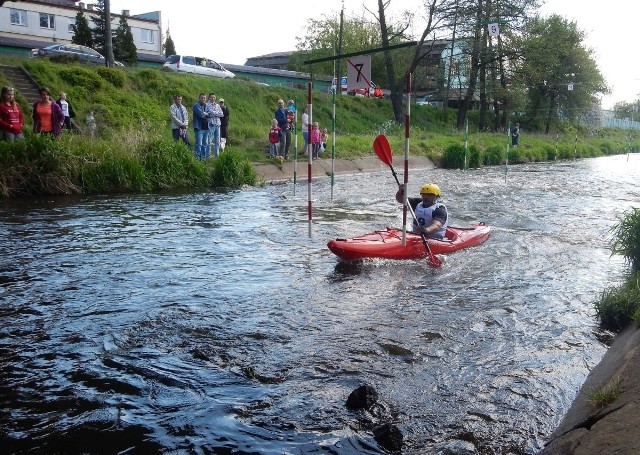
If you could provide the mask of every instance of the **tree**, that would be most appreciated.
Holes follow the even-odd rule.
[[[97,4],[95,6],[95,10],[99,13],[96,15],[91,17],[94,27],[92,30],[94,48],[99,52],[105,56],[107,66],[111,67],[114,66],[113,43],[111,25],[110,0],[97,0]]]
[[[287,68],[291,70],[307,72],[311,70],[304,65],[303,61],[332,56],[338,54],[338,43],[340,35],[340,24],[337,18],[324,15],[319,19],[310,19],[304,36],[296,37],[297,43],[296,48],[298,52],[293,55]],[[342,42],[342,53],[349,53],[379,47],[380,43],[379,31],[375,23],[369,22],[360,17],[348,17],[343,21]],[[312,69],[314,74],[334,75],[334,62],[330,61],[316,64]],[[376,80],[384,74],[382,62],[378,57],[372,56],[372,79]]]
[[[106,53],[106,14],[104,0],[97,0],[97,4],[95,6],[95,11],[97,11],[97,15],[92,15],[91,20],[94,26],[91,31],[92,35],[94,48],[104,56]]]
[[[524,62],[522,70],[522,76],[527,88],[528,99],[527,114],[532,127],[537,127],[549,133],[552,124],[562,119],[577,120],[594,104],[598,102],[598,94],[605,94],[609,90],[592,56],[593,51],[584,47],[585,33],[578,29],[576,22],[570,22],[556,14],[546,19],[534,18],[528,25],[528,37],[523,44],[523,52]]]
[[[81,45],[89,47],[93,47],[93,37],[92,32],[87,19],[82,10],[80,10],[76,15],[74,29],[74,34],[72,38],[72,43]]]
[[[121,14],[118,28],[116,29],[114,37],[114,58],[128,65],[135,65],[137,61],[137,49],[134,43],[133,36],[126,17],[127,16]]]
[[[163,52],[165,56],[165,57],[169,57],[171,55],[175,55],[176,53],[174,42],[171,37],[169,29],[167,29],[167,35],[164,43],[162,49],[163,47]]]

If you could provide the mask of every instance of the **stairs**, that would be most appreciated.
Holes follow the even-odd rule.
[[[29,101],[29,106],[21,106],[24,116],[31,116],[31,105],[39,99],[39,84],[24,68],[5,65],[0,65],[0,70],[5,78],[9,81],[11,86],[25,98]],[[79,126],[74,119],[71,119],[72,132],[78,133],[82,132]]]
[[[38,83],[21,67],[17,67],[0,65],[0,70],[6,79],[10,81],[15,90],[18,92],[31,103],[33,103],[38,100],[39,95],[38,91],[39,87]],[[22,108],[25,111],[26,106]]]

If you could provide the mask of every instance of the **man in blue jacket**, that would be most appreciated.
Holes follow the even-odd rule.
[[[193,123],[195,138],[195,144],[194,148],[196,156],[199,160],[204,160],[206,156],[209,127],[209,118],[210,114],[207,112],[206,105],[206,93],[200,93],[198,101],[193,105]]]

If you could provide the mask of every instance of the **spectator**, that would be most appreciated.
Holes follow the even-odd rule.
[[[280,140],[282,135],[282,131],[278,124],[277,119],[272,119],[271,123],[271,127],[269,133],[269,141],[270,145],[269,148],[269,152],[270,158],[274,158],[279,155],[279,150]]]
[[[209,115],[206,109],[206,93],[200,93],[198,101],[193,105],[193,123],[195,139],[194,151],[197,158],[203,161],[206,157],[206,154],[208,150],[208,130],[209,132],[208,123]]]
[[[321,140],[320,153],[325,152],[323,151],[327,150],[328,132],[327,128],[323,128],[321,131]]]
[[[224,115],[220,107],[216,101],[216,97],[215,93],[209,93],[208,97],[207,110],[209,114],[209,120],[208,124],[209,128],[209,135],[208,140],[209,146],[207,150],[207,158],[209,157],[211,149],[213,149],[216,159],[219,155],[220,149],[220,134],[221,118]]]
[[[309,117],[308,113],[310,107],[306,106],[303,113],[301,123],[302,132],[304,143],[304,150],[303,155],[306,155],[308,153],[309,137],[309,133],[308,129],[309,123]]]
[[[519,123],[516,123],[514,127],[511,132],[512,140],[512,146],[516,148],[519,144]]]
[[[0,111],[0,140],[5,140],[11,142],[24,139],[23,131],[24,121],[23,115],[20,106],[15,100],[15,93],[14,88],[5,86],[1,88]]]
[[[296,134],[296,109],[294,100],[288,100],[287,104],[286,113],[286,117],[287,121],[286,126],[284,130],[285,138],[285,152],[284,150],[285,159],[288,159],[289,153],[291,146],[291,142],[292,134]]]
[[[176,141],[182,140],[187,146],[191,146],[188,136],[188,113],[186,108],[182,103],[183,98],[182,95],[174,95],[174,102],[170,107],[170,114],[173,139]]]
[[[321,138],[321,134],[318,122],[313,122],[313,128],[311,134],[311,141],[312,145],[313,159],[317,159],[319,155],[320,150]]]
[[[225,101],[221,98],[219,101],[219,106],[224,116],[220,118],[221,125],[220,123],[220,150],[222,151],[225,149],[228,136],[229,117],[230,113],[229,108],[225,105]]]
[[[89,111],[89,112],[86,117],[85,122],[87,126],[89,133],[90,138],[93,139],[95,138],[97,126],[96,121],[94,115],[94,111]]]
[[[50,91],[45,87],[40,87],[39,92],[39,100],[33,104],[33,128],[35,133],[45,134],[49,134],[57,138],[60,134],[65,119],[61,109],[50,97]]]
[[[288,149],[289,145],[287,142],[287,133],[286,135],[287,119],[286,110],[284,106],[284,102],[281,98],[277,102],[279,108],[274,111],[274,116],[278,123],[278,126],[284,134],[281,135],[279,150],[281,155],[283,151],[288,156]],[[289,144],[291,136],[289,129],[289,131]]]
[[[56,102],[61,109],[63,113],[64,117],[64,123],[63,127],[70,131],[71,131],[71,119],[76,116],[71,105],[67,100],[67,96],[65,92],[61,92],[59,98]]]

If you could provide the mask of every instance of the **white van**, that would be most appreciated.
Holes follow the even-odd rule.
[[[174,71],[183,72],[221,78],[234,78],[235,74],[227,70],[220,64],[212,60],[200,57],[187,56],[183,55],[172,55],[168,57],[163,66]]]

